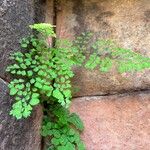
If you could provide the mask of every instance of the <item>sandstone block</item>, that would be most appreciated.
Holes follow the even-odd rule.
[[[85,126],[85,130],[82,135],[82,137],[85,142],[87,149],[85,150],[149,150],[150,144],[150,95],[147,91],[147,93],[136,93],[128,95],[103,96],[78,98],[74,99],[71,110],[78,113],[81,117],[84,122]]]
[[[74,112],[78,113],[83,121],[85,125],[85,129],[82,135],[82,139],[83,139],[85,143],[87,148],[86,150],[149,150],[150,144],[150,93],[144,93],[140,93],[128,94],[109,96],[86,97],[74,99],[71,109]]]
[[[150,46],[149,42],[150,38],[150,8],[150,4],[149,0],[110,0],[112,1],[104,0],[75,0],[62,0],[59,7],[60,8],[57,14],[57,34],[59,37],[72,39],[81,33],[87,31],[91,31],[95,34],[94,38],[107,39],[111,39],[115,41],[119,44],[119,46],[139,52],[145,56],[150,57]],[[110,73],[104,74],[96,70],[91,72],[81,68],[76,68],[74,72],[78,75],[73,79],[73,84],[81,89],[75,96],[101,95],[111,93],[121,93],[122,91],[126,91],[142,89],[148,89],[150,86],[150,75],[149,70],[147,70],[136,73],[120,74],[114,69],[111,70]]]

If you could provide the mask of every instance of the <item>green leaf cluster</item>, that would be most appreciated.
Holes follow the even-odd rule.
[[[139,71],[146,68],[150,68],[150,59],[130,50],[120,48],[113,42],[109,40],[98,40],[94,43],[91,39],[93,35],[89,32],[83,33],[73,41],[69,41],[65,39],[57,39],[52,25],[44,23],[36,24],[30,26],[31,29],[36,30],[38,34],[21,39],[20,44],[23,51],[12,53],[10,57],[12,64],[7,67],[6,71],[12,74],[13,78],[9,85],[10,95],[14,97],[14,103],[10,112],[10,114],[18,119],[30,117],[35,105],[41,104],[44,108],[44,115],[46,116],[43,121],[42,135],[50,138],[50,143],[48,147],[49,150],[84,150],[85,147],[80,138],[80,132],[83,131],[83,123],[77,114],[68,112],[72,97],[72,89],[71,80],[74,76],[73,67],[76,66],[81,67],[83,66],[88,69],[92,70],[98,68],[102,72],[108,72],[115,65],[116,65],[120,73],[135,71]],[[47,38],[55,38],[56,41],[52,47],[47,42]]]
[[[120,73],[138,71],[140,71],[147,68],[150,68],[150,58],[143,56],[140,54],[127,49],[121,48],[118,47],[113,41],[107,40],[98,40],[91,46],[92,52],[92,54],[90,54],[85,64],[85,67],[88,69],[94,69],[98,67],[101,72],[107,72],[115,65]]]
[[[83,131],[84,127],[82,122],[78,115],[74,113],[70,113],[67,109],[59,105],[54,106],[56,107],[50,107],[50,112],[52,112],[52,114],[51,118],[55,118],[55,120],[50,120],[50,118],[46,117],[45,116],[42,128],[41,133],[44,137],[50,137],[51,141],[52,142],[48,145],[47,146],[48,149],[55,150],[85,150],[85,146],[81,140],[80,137],[80,132]]]
[[[44,23],[40,23],[31,25],[30,24],[30,28],[36,30],[43,35],[47,37],[49,36],[52,37],[56,37],[56,35],[53,29],[54,26],[50,25],[52,24]]]
[[[112,56],[115,57],[116,63],[118,67],[119,72],[122,73],[127,72],[140,71],[147,68],[150,68],[150,58],[142,56],[141,54],[133,52],[133,51],[126,49],[122,48],[118,48],[113,51]]]

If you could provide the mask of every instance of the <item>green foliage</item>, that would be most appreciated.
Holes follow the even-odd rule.
[[[147,68],[150,68],[150,58],[145,57],[139,54],[126,49],[120,48],[118,48],[113,51],[112,56],[116,58],[116,60],[115,58],[118,68],[118,69],[120,73],[127,72],[136,71],[140,71]]]
[[[24,51],[11,54],[10,58],[13,62],[12,65],[8,66],[6,71],[10,72],[12,74],[13,78],[9,85],[10,91],[10,95],[14,97],[15,101],[10,112],[10,114],[18,119],[25,118],[30,116],[34,106],[41,104],[44,106],[44,115],[46,116],[43,121],[42,134],[45,137],[50,137],[51,144],[50,142],[48,149],[51,150],[85,150],[84,144],[82,143],[79,132],[83,131],[83,124],[79,116],[74,113],[70,114],[68,108],[71,102],[72,96],[72,89],[71,80],[74,75],[73,66],[84,66],[88,69],[94,69],[98,68],[102,72],[107,72],[111,69],[113,65],[116,65],[120,73],[131,71],[138,71],[150,67],[150,59],[143,56],[137,53],[122,48],[118,48],[112,41],[108,40],[99,40],[92,44],[90,39],[92,35],[91,32],[83,33],[72,42],[64,39],[56,39],[55,46],[51,47],[49,45],[47,42],[47,38],[51,37],[56,38],[52,25],[44,23],[40,24],[35,24],[30,26],[30,28],[36,30],[39,34],[35,36],[33,35],[27,38],[23,38],[21,42],[21,46]]]
[[[59,105],[54,106],[56,107],[49,107],[49,112],[52,112],[51,117],[52,118],[56,118],[52,120],[49,117],[45,116],[42,127],[41,134],[45,137],[50,137],[51,141],[51,142],[49,145],[49,149],[53,150],[61,150],[59,149],[66,150],[74,150],[76,149],[81,150],[85,150],[85,147],[82,141],[81,141],[79,132],[84,130],[83,124],[80,118],[75,114],[73,112],[71,115],[67,109]]]
[[[56,35],[53,29],[54,26],[50,25],[52,24],[43,23],[40,23],[31,25],[30,26],[31,29],[35,29],[36,30],[42,34],[47,37],[49,36],[56,37]]]
[[[89,57],[89,58],[86,63],[85,66],[87,69],[94,69],[99,66],[99,70],[102,72],[107,72],[111,69],[113,65],[116,65],[119,72],[121,73],[134,71],[138,71],[142,70],[146,68],[150,68],[150,58],[145,57],[140,54],[137,53],[123,48],[118,48],[116,44],[113,42],[109,40],[97,40],[92,46],[93,52]]]

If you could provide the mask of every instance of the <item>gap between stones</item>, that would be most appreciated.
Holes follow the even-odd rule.
[[[52,1],[53,3],[53,13],[52,24],[55,25],[54,30],[55,34],[57,31],[57,9],[58,5],[57,7],[58,3],[58,0],[54,0]],[[44,150],[45,143],[44,140],[45,138],[41,136],[41,145],[40,149],[43,150]],[[56,39],[54,38],[53,37],[51,42],[53,43],[51,43],[53,47],[54,46],[55,46]],[[49,0],[44,1],[46,2]],[[54,81],[53,80],[53,82],[54,82]]]
[[[128,95],[137,94],[144,93],[148,93],[146,94],[150,93],[150,88],[146,88],[148,89],[137,89],[133,90],[133,89],[129,91],[130,90],[126,90],[114,93],[99,94],[97,95],[89,95],[77,96],[73,97],[74,99],[78,98],[89,97],[95,97],[104,96],[102,97],[108,96],[123,95],[127,94]]]

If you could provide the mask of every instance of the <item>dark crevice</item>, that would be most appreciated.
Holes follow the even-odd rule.
[[[55,25],[54,30],[55,34],[57,30],[57,28],[56,30],[57,24],[57,10],[58,0],[53,0],[53,14],[54,12],[53,19],[53,25]],[[52,38],[52,47],[56,46],[55,45],[56,39],[54,38]]]
[[[73,98],[79,98],[88,97],[92,97],[105,96],[111,96],[120,95],[129,94],[127,95],[136,94],[143,93],[147,94],[150,93],[150,88],[146,88],[148,89],[141,89],[129,90],[131,91],[126,90],[114,93],[99,94],[95,95],[90,95],[76,96]]]
[[[45,18],[45,12],[46,0],[34,0],[34,6],[35,4],[34,8],[35,6],[34,11],[34,23],[39,23],[44,22]]]
[[[53,2],[53,12],[54,10],[53,14],[54,12],[53,19],[53,25],[57,26],[55,25],[57,25],[57,8],[58,2],[59,1],[55,0]],[[56,32],[56,28],[54,28],[55,34]]]
[[[52,23],[55,27],[54,26],[54,31],[56,34],[57,28],[56,30],[57,24],[57,10],[58,0],[53,0],[53,14],[54,14],[52,19]],[[40,137],[42,138],[41,141],[41,150],[44,150],[45,148],[45,138],[44,137]],[[56,39],[57,38],[52,38],[52,45],[51,43],[52,47],[55,47]],[[55,82],[54,80],[53,83]],[[45,106],[45,108],[46,108],[46,107]]]

